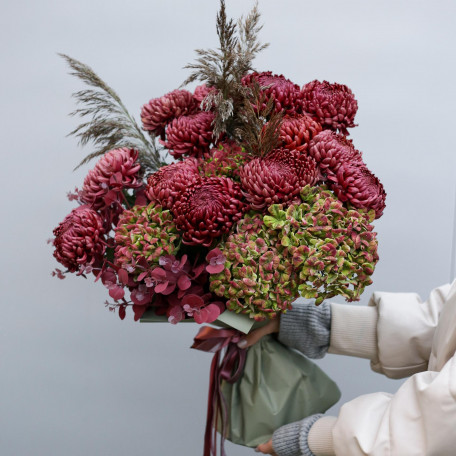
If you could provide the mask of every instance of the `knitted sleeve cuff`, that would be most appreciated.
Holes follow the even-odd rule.
[[[331,307],[329,303],[325,302],[316,307],[313,301],[295,302],[292,309],[281,315],[280,322],[279,341],[288,346],[296,349],[310,358],[322,358],[326,353],[328,349],[330,341],[331,311]]]
[[[299,446],[299,438],[301,427],[301,422],[295,422],[281,427],[275,431],[272,438],[272,442],[274,450],[278,456],[298,456],[301,454]]]
[[[274,450],[278,456],[315,456],[309,448],[307,441],[309,430],[316,421],[324,415],[321,414],[316,414],[308,417],[301,421],[289,424],[281,427],[275,431],[272,438],[272,442]]]
[[[358,306],[352,305],[331,303],[331,328],[329,353],[360,357],[372,360],[377,358],[377,324],[378,316],[376,307]]]
[[[331,416],[323,416],[314,423],[309,432],[307,440],[310,451],[317,456],[333,456],[335,455],[332,431],[338,418]]]

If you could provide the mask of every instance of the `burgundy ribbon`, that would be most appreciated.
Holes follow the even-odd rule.
[[[231,329],[217,329],[206,326],[201,328],[194,339],[194,343],[191,348],[214,353],[214,356],[211,364],[209,388],[207,417],[205,435],[204,451],[203,456],[216,456],[217,434],[218,415],[221,419],[221,433],[220,452],[221,456],[226,456],[224,448],[224,443],[226,436],[226,428],[228,417],[226,402],[221,390],[222,379],[230,383],[235,383],[240,377],[243,371],[246,355],[246,350],[238,348],[237,343],[244,336],[241,332]],[[220,352],[225,349],[224,355]]]

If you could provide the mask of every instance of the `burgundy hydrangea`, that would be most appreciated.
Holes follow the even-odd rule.
[[[65,218],[53,232],[55,236],[53,243],[55,248],[54,257],[71,272],[90,272],[91,267],[100,266],[105,249],[105,243],[103,221],[101,217],[97,212],[86,205],[82,205],[75,209],[68,215]]]
[[[160,141],[170,152],[173,157],[178,158],[187,155],[196,157],[200,157],[209,151],[212,140],[212,125],[215,115],[211,112],[200,112],[195,114],[186,116],[182,116],[172,121],[168,126],[166,132],[167,141]]]
[[[143,129],[157,135],[163,135],[166,125],[176,118],[183,115],[194,113],[197,109],[198,105],[192,94],[186,90],[175,90],[161,97],[153,99],[143,106],[141,112],[141,118],[143,125]]]
[[[349,134],[347,128],[355,127],[354,120],[358,107],[358,105],[353,93],[347,86],[336,83],[332,84],[327,81],[322,82],[315,80],[304,86],[302,90],[304,107],[304,111],[316,119],[325,128],[329,128],[334,130],[338,130],[345,135]]]
[[[182,161],[173,163],[162,167],[156,172],[149,177],[146,190],[146,194],[150,201],[158,202],[162,206],[167,209],[171,209],[176,201],[185,190],[185,189],[199,178],[198,163],[196,159],[190,157]]]
[[[335,175],[342,164],[363,165],[362,154],[354,147],[353,142],[342,135],[329,130],[325,130],[318,134],[310,143],[308,153],[315,159],[323,174],[328,175]]]
[[[343,164],[339,169],[336,176],[330,176],[330,187],[339,199],[344,202],[348,202],[355,207],[368,210],[373,209],[376,214],[375,218],[380,218],[385,207],[385,201],[386,195],[383,186],[377,177],[364,166],[359,166],[347,164]]]
[[[239,185],[230,179],[223,177],[210,177],[200,179],[187,188],[185,192],[172,208],[177,228],[182,232],[183,243],[194,245],[210,246],[213,240],[229,232],[231,228],[243,215],[248,206],[242,201],[242,194]]]
[[[140,165],[137,160],[138,158],[138,153],[135,149],[122,148],[109,151],[99,160],[93,169],[89,171],[84,181],[81,199],[83,203],[90,205],[94,210],[101,210],[109,206],[114,203],[120,203],[122,200],[122,190],[130,188],[138,188],[142,186],[142,182],[139,177]]]
[[[314,120],[309,116],[305,115],[298,115],[294,117],[285,116],[280,127],[279,142],[281,146],[291,150],[306,151],[308,148],[310,140],[321,132],[322,128],[321,125]]]
[[[231,178],[239,182],[239,172],[244,163],[250,160],[251,156],[242,148],[233,141],[228,142],[221,142],[218,146],[218,148],[211,149],[209,153],[205,155],[204,160],[200,160],[199,165],[198,165],[202,175],[207,177],[222,176]]]
[[[292,151],[283,148],[274,150],[264,158],[256,158],[252,160],[243,167],[240,172],[241,182],[245,197],[250,203],[252,208],[256,210],[262,210],[275,203],[285,203],[290,202],[298,196],[302,188],[307,185],[313,185],[319,180],[319,170],[314,160],[305,154],[296,150]]]
[[[263,92],[266,96],[266,102],[272,97],[274,100],[275,108],[277,112],[284,111],[285,114],[293,115],[302,112],[302,93],[300,87],[284,77],[283,75],[273,75],[272,72],[264,72],[260,73],[254,72],[247,75],[242,79],[242,83],[247,86],[252,85],[254,80],[262,87],[264,87]]]

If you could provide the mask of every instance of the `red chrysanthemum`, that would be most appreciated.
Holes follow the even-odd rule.
[[[294,117],[285,116],[280,127],[279,140],[279,144],[283,147],[292,150],[304,151],[308,150],[309,143],[311,139],[320,133],[322,129],[321,125],[314,120],[310,116],[304,115],[299,115]]]
[[[65,218],[53,232],[55,236],[53,243],[55,250],[53,254],[57,261],[67,268],[71,272],[75,272],[80,270],[89,266],[99,266],[103,255],[105,251],[105,245],[103,221],[100,215],[94,210],[85,204],[75,209],[68,215]]]
[[[350,164],[359,166],[363,164],[362,155],[354,146],[352,141],[342,135],[330,130],[325,130],[318,134],[309,144],[308,154],[314,158],[324,175],[335,175],[342,164]]]
[[[120,203],[122,200],[122,190],[130,188],[138,188],[143,185],[138,175],[140,168],[138,161],[138,153],[135,149],[122,148],[109,151],[99,160],[93,169],[89,171],[84,181],[81,199],[82,202],[89,205],[96,210],[102,210],[114,203]]]
[[[386,193],[379,179],[364,166],[359,166],[347,164],[340,165],[337,175],[330,177],[330,187],[339,199],[344,202],[348,202],[355,207],[368,210],[373,209],[376,214],[375,218],[380,218],[385,207],[385,203]]]
[[[217,89],[213,87],[209,87],[205,84],[203,84],[196,87],[193,94],[193,97],[196,102],[198,107],[200,107],[201,103],[204,99],[209,93],[214,93],[218,90]]]
[[[282,111],[286,114],[292,115],[302,112],[302,93],[299,86],[287,79],[282,75],[273,75],[272,72],[264,72],[260,73],[254,72],[243,77],[242,83],[247,86],[252,85],[254,80],[262,87],[264,87],[263,92],[265,94],[266,98],[263,108],[265,107],[266,103],[270,98],[274,98],[275,109],[278,113]]]
[[[190,92],[186,90],[175,90],[158,98],[153,99],[143,106],[141,112],[141,118],[143,125],[143,129],[157,135],[163,135],[166,125],[176,118],[185,115],[195,113],[198,107],[198,104]]]
[[[198,161],[193,158],[188,158],[183,161],[170,164],[162,167],[148,178],[146,193],[147,197],[152,201],[157,202],[166,209],[171,209],[175,202],[186,189],[190,185],[199,178],[198,165]]]
[[[210,246],[213,240],[229,232],[231,228],[243,215],[248,206],[242,201],[242,193],[238,184],[228,178],[222,177],[200,178],[187,189],[175,204],[172,210],[177,228],[182,232],[183,242],[192,245]]]
[[[347,128],[355,127],[354,120],[358,107],[358,105],[353,93],[347,86],[336,83],[332,84],[327,81],[319,82],[317,79],[304,86],[302,90],[304,107],[304,111],[312,116],[325,128],[329,128],[334,130],[338,130],[345,135],[349,134]]]
[[[317,181],[319,177],[319,171],[315,161],[310,157],[305,154],[298,151],[291,151],[287,149],[275,149],[264,158],[255,158],[248,163],[240,170],[241,184],[244,191],[244,195],[250,203],[252,208],[256,210],[261,210],[275,203],[285,203],[293,201],[299,194],[302,188],[307,185],[314,185]]]
[[[211,112],[200,112],[195,114],[187,116],[182,116],[172,121],[168,126],[166,130],[166,135],[167,141],[160,141],[170,152],[173,157],[178,158],[187,155],[197,157],[201,157],[204,153],[208,152],[212,141],[212,123],[215,115]]]

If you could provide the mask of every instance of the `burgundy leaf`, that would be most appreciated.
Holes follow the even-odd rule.
[[[139,282],[141,281],[148,275],[149,271],[145,271],[143,272],[137,277],[137,281]]]
[[[176,287],[176,284],[174,283],[169,283],[165,290],[160,293],[163,295],[167,295],[172,294]]]
[[[193,269],[192,274],[193,278],[195,279],[199,276],[205,271],[206,265],[204,262],[203,264],[201,264],[195,268]]]
[[[129,276],[128,278],[128,273],[125,269],[121,268],[118,271],[118,275],[120,282],[121,282],[126,285],[128,284]]]
[[[146,206],[148,203],[148,201],[145,195],[144,189],[136,192],[135,206]]]
[[[216,274],[222,272],[225,268],[224,264],[218,264],[214,265],[210,264],[206,266],[206,270],[211,274]]]
[[[165,270],[157,267],[151,271],[151,277],[157,281],[165,281],[167,277],[167,274]]]
[[[113,202],[117,201],[117,193],[113,190],[109,190],[106,194],[103,199],[106,206],[110,206]]]
[[[136,305],[136,304],[131,307],[133,307],[134,317],[134,321],[138,321],[143,315],[145,312],[147,308],[145,305]]]
[[[188,294],[182,299],[182,303],[184,304],[188,304],[190,307],[195,308],[199,308],[203,306],[204,305],[204,301],[200,296],[193,294]]]
[[[187,275],[183,274],[181,275],[180,275],[178,279],[177,284],[180,290],[187,290],[191,285],[191,281],[188,277]]]
[[[116,283],[117,281],[117,277],[114,270],[109,268],[104,271],[103,272],[101,275],[101,280],[103,284],[105,286],[109,284]]]
[[[206,320],[207,314],[206,309],[198,309],[200,310],[195,310],[193,314],[193,317],[196,323],[201,324],[206,322]]]
[[[168,312],[168,321],[173,324],[176,324],[183,319],[184,315],[182,308],[178,305],[171,307]]]
[[[169,282],[167,281],[159,283],[155,287],[155,292],[158,293],[163,293],[168,287]]]
[[[203,309],[206,311],[206,317],[205,322],[210,323],[216,320],[221,313],[221,309],[220,308],[217,304],[213,303],[212,303],[207,306]]]
[[[119,309],[119,316],[121,320],[125,319],[126,313],[126,306],[120,306]]]
[[[118,285],[114,285],[116,286],[112,286],[109,290],[109,295],[116,301],[117,301],[123,298],[125,294],[124,288]]]

